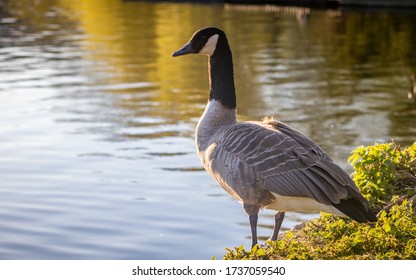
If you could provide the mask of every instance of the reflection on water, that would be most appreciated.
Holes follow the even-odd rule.
[[[184,43],[196,29],[210,24],[226,29],[234,53],[236,82],[240,120],[259,119],[265,115],[274,115],[309,135],[321,145],[345,168],[351,171],[345,160],[354,147],[392,139],[403,145],[411,144],[416,136],[414,99],[408,98],[410,76],[416,72],[414,11],[322,11],[281,8],[267,9],[257,6],[152,3],[146,2],[59,0],[39,1],[20,0],[0,2],[0,163],[0,225],[0,256],[4,259],[177,259],[222,257],[225,247],[250,244],[247,219],[239,204],[225,194],[203,171],[194,151],[193,130],[207,100],[206,57],[187,57],[173,61],[170,54]],[[260,220],[260,235],[265,239],[270,234],[273,221],[272,212],[264,211]],[[302,220],[317,216],[291,213],[282,226],[287,229]]]

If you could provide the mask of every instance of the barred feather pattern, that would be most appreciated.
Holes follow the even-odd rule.
[[[203,122],[198,125],[197,132],[197,148],[202,163],[210,175],[231,195],[247,205],[256,205],[281,211],[301,211],[306,209],[276,209],[280,207],[275,203],[276,197],[296,197],[312,199],[319,204],[332,207],[331,209],[324,207],[320,210],[340,214],[338,210],[331,211],[333,204],[339,204],[341,200],[352,198],[358,201],[367,211],[367,203],[350,177],[312,140],[285,124],[272,119],[266,119],[261,122],[230,122],[226,125],[217,127],[215,131],[210,131],[211,136],[202,136],[204,127]],[[198,135],[207,142],[198,144]]]

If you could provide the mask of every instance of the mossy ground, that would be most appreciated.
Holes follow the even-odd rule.
[[[248,259],[252,260],[265,259],[416,259],[416,141],[412,146],[402,149],[393,142],[386,144],[376,144],[372,146],[356,148],[349,159],[355,170],[353,178],[362,193],[369,201],[371,209],[378,214],[379,218],[375,224],[360,224],[349,219],[327,214],[323,214],[318,218],[305,223],[304,227],[296,231],[291,231],[281,234],[278,242],[267,241],[264,246],[257,246],[248,251],[242,246],[227,250],[224,259]]]

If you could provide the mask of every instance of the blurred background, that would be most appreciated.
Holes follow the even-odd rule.
[[[96,1],[66,0],[0,0],[0,259],[199,259],[222,258],[225,248],[251,244],[248,219],[240,204],[227,195],[203,170],[195,153],[194,129],[208,98],[207,58],[202,56],[171,58],[171,53],[183,45],[198,28],[216,25],[226,31],[233,51],[239,120],[258,120],[267,115],[273,115],[309,136],[320,145],[350,174],[353,170],[346,160],[354,147],[393,140],[403,146],[414,143],[416,133],[416,113],[414,79],[416,71],[416,11],[411,9],[355,9],[341,8],[333,10],[271,6],[107,0]],[[273,228],[273,212],[262,210],[259,222],[260,242],[268,238]],[[320,214],[287,213],[282,230],[287,230],[301,221],[315,217]]]

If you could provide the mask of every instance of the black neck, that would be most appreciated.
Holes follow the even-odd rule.
[[[209,101],[214,99],[218,101],[225,107],[231,109],[236,109],[236,97],[234,83],[233,67],[232,54],[227,42],[224,46],[220,46],[222,47],[220,52],[215,52],[213,56],[210,57],[209,64],[210,90]],[[217,44],[217,48],[219,47]]]

